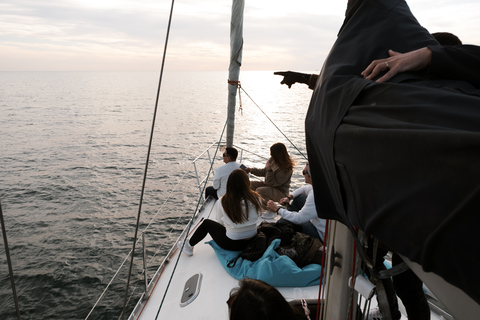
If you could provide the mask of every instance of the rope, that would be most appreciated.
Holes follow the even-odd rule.
[[[156,114],[157,114],[160,91],[162,80],[167,48],[168,41],[171,25],[174,4],[174,0],[172,2],[169,19],[162,61],[161,68],[158,85],[155,105],[151,129],[146,161],[139,205],[136,224],[135,232],[131,258],[127,282],[125,293],[124,304],[122,311],[121,318],[124,319],[126,306],[127,306],[128,294],[129,288],[135,253],[136,240],[138,235],[138,230],[140,222],[141,211],[147,176],[148,166],[151,150],[155,125]]]
[[[236,85],[238,89],[239,103],[239,112],[240,110],[242,117],[243,115],[243,109],[241,97],[241,85],[240,81],[236,81],[228,80],[228,84],[232,85]]]
[[[308,305],[305,299],[301,298],[303,299],[301,299],[302,307],[304,310],[305,315],[307,319],[307,320],[311,320],[310,315],[310,311],[308,307]]]
[[[354,307],[355,305],[354,301],[355,295],[355,290],[354,290],[356,278],[355,276],[356,274],[356,254],[357,250],[356,249],[357,244],[354,240],[353,244],[353,248],[352,261],[353,261],[352,266],[352,272],[351,276],[352,282],[351,293],[349,297],[349,300],[348,305],[350,306],[349,311],[349,319],[352,319],[354,314]],[[357,228],[355,228],[355,231],[357,231]]]
[[[250,96],[243,88],[239,86],[239,90],[241,89],[254,104],[265,116],[274,126],[289,142],[300,154],[304,159],[308,161],[307,157],[299,150],[296,146],[280,129],[271,119],[260,107]]]
[[[322,253],[322,265],[320,277],[318,300],[317,305],[317,310],[316,319],[323,319],[324,303],[321,303],[321,301],[325,292],[325,290],[324,289],[322,293],[322,287],[324,283],[324,279],[326,283],[326,279],[323,278],[326,274],[326,268],[327,264],[326,260],[327,254],[327,249],[330,245],[329,236],[329,234],[331,230],[330,224],[330,220],[326,220],[325,230],[324,235],[324,243]]]

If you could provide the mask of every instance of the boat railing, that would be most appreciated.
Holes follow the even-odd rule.
[[[144,229],[136,240],[136,243],[142,245],[142,270],[137,280],[137,284],[139,284],[143,291],[139,300],[142,301],[148,299],[152,289],[160,275],[176,249],[176,247],[172,247],[165,257],[154,275],[149,277],[147,271],[152,264],[157,253],[163,249],[163,246],[156,247],[155,254],[147,260],[147,243],[146,234],[148,229],[154,222],[165,204],[168,200],[169,196],[161,207]],[[193,161],[197,185],[201,197],[200,202],[205,203],[203,195],[203,186],[208,182],[209,174],[219,165],[215,165],[216,149],[220,150],[225,148],[225,143],[221,143],[215,142],[210,145],[197,156]],[[91,318],[96,307],[105,296],[111,285],[116,281],[117,277],[126,264],[133,251],[131,250],[126,256],[116,272],[99,297],[86,317],[86,320]],[[249,162],[264,161],[268,159],[253,152],[251,152],[237,145],[233,146],[239,151],[239,155],[236,160],[241,163],[247,153]],[[130,299],[136,290],[136,285],[130,294]],[[194,223],[195,215],[192,219],[189,223]],[[179,238],[185,235],[183,232]],[[250,178],[256,178],[254,175]],[[171,232],[175,229],[174,227]]]
[[[204,187],[210,176],[213,171],[215,160],[216,151],[221,148],[225,148],[225,143],[221,143],[215,142],[210,145],[195,158],[193,162],[197,184],[202,201],[204,201],[203,191]],[[244,153],[249,155],[249,157],[262,159],[266,161],[268,158],[265,157],[250,151],[237,145],[232,145],[239,151],[239,155],[236,160],[241,163],[244,157]],[[208,168],[211,168],[213,170],[209,170],[204,174],[200,173],[200,162],[207,160]],[[213,157],[211,154],[211,149],[215,150]],[[253,175],[252,178],[256,178]]]

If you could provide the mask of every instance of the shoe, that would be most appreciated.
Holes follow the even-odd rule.
[[[183,241],[179,241],[177,244],[178,249],[184,251],[182,252],[189,256],[192,256],[193,254],[193,249],[194,247],[190,245],[189,241],[187,239],[187,243],[186,241],[184,246],[183,243],[185,242]],[[182,249],[182,245],[183,247],[183,250]]]
[[[262,215],[262,218],[267,219],[271,219],[275,217],[276,213],[268,210]]]
[[[380,309],[378,306],[374,308],[369,310],[367,319],[370,320],[381,320],[383,319],[382,315],[380,311]]]

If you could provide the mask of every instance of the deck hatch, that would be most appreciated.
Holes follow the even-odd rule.
[[[181,299],[180,304],[181,307],[184,307],[189,304],[194,300],[195,300],[199,293],[202,279],[202,275],[201,273],[197,273],[191,277],[186,281]]]

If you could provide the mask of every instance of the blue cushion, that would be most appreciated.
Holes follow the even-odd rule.
[[[207,242],[214,250],[218,258],[226,271],[231,275],[237,279],[248,278],[261,280],[273,286],[288,287],[302,287],[315,285],[319,284],[321,270],[321,266],[317,264],[312,264],[308,265],[303,268],[299,268],[292,259],[284,255],[279,255],[275,250],[280,244],[280,239],[275,239],[267,249],[261,258],[256,261],[250,261],[239,258],[234,267],[230,268],[226,266],[231,260],[237,257],[240,252],[236,251],[231,251],[225,250],[220,247],[212,240]]]

